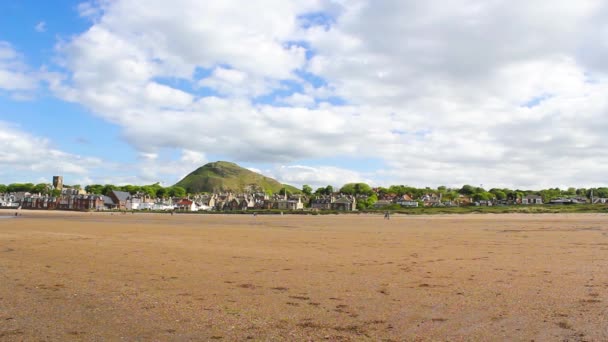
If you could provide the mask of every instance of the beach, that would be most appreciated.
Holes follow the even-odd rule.
[[[14,218],[14,210],[2,210],[0,224],[0,340],[35,340],[218,340],[222,341],[267,340],[369,340],[373,341],[434,340],[608,341],[608,216],[604,214],[482,214],[417,216],[395,215],[385,221],[381,215],[276,215],[137,214],[24,211]]]

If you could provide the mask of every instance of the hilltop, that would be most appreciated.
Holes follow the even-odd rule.
[[[301,191],[293,186],[282,184],[276,180],[265,176],[242,167],[234,163],[223,161],[217,161],[202,166],[189,174],[174,185],[185,188],[188,193],[228,191],[242,192],[248,190],[258,190],[271,191],[277,194],[283,187],[292,193]]]

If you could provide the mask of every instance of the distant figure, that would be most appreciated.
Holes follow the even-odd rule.
[[[255,217],[257,217],[257,212],[254,212],[253,215]]]
[[[18,214],[19,213],[15,212],[15,216],[18,216]]]
[[[171,211],[171,216],[175,215],[174,214],[174,211]]]
[[[384,217],[384,219],[389,220],[390,220],[390,212],[386,211]]]

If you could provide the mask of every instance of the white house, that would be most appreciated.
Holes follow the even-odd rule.
[[[521,203],[525,205],[542,204],[543,204],[542,197],[538,195],[528,195],[523,198]]]

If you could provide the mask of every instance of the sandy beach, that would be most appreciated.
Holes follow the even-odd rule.
[[[283,216],[77,213],[21,211],[21,217],[5,209],[0,214],[0,256],[0,341],[108,340],[174,341],[311,340],[354,340],[393,341],[412,340],[487,341],[491,340],[544,341],[608,341],[608,215],[598,214],[396,216],[386,221],[379,215]]]

